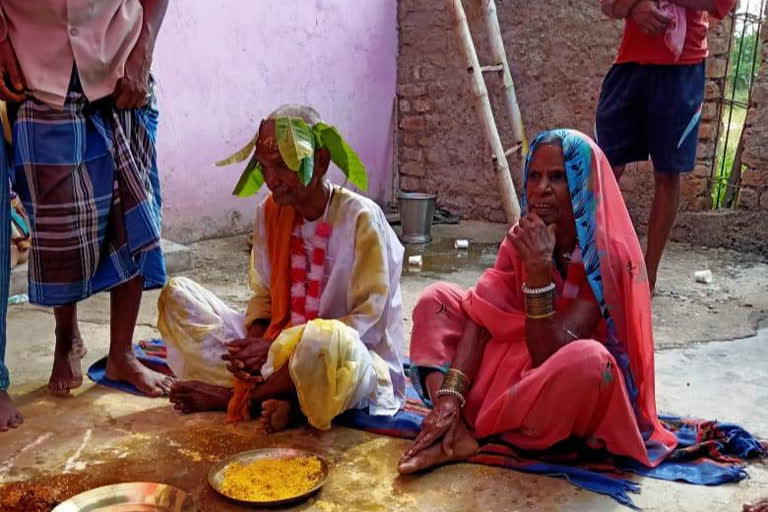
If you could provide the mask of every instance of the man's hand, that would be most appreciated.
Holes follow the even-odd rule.
[[[665,32],[673,20],[660,10],[656,1],[652,0],[640,0],[633,8],[630,14],[631,18],[639,27],[642,31],[650,35],[658,34]]]
[[[24,101],[25,96],[23,92],[26,87],[25,81],[13,48],[10,40],[7,38],[0,42],[0,99],[8,102],[12,102],[16,103]],[[8,85],[9,82],[13,90]]]
[[[229,344],[228,351],[222,358],[230,363],[227,367],[229,371],[242,380],[251,381],[255,380],[260,381],[261,368],[266,361],[271,344],[270,342],[261,338],[244,338],[246,339],[236,340]]]
[[[124,75],[117,83],[113,95],[116,108],[121,109],[133,109],[143,107],[147,102],[149,98],[149,75],[151,64],[151,56],[144,43],[140,39],[129,56],[125,64]]]

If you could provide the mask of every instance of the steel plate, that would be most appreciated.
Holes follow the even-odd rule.
[[[323,458],[314,453],[302,450],[285,448],[274,448],[272,449],[261,449],[242,452],[223,460],[213,467],[209,473],[208,480],[213,489],[226,498],[232,501],[250,506],[271,507],[297,503],[309,497],[321,489],[329,476],[329,466]],[[221,487],[226,467],[233,462],[247,464],[262,459],[275,459],[296,458],[299,457],[315,457],[319,459],[321,464],[321,477],[317,484],[311,489],[299,495],[280,500],[266,501],[250,501],[239,499],[229,496],[222,492]]]
[[[111,485],[93,489],[75,496],[55,507],[52,512],[197,512],[191,496],[182,490],[164,484],[144,482],[136,482]]]

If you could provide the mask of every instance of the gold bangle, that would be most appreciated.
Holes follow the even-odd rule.
[[[555,315],[555,311],[549,313],[536,315],[531,314],[527,314],[527,318],[533,320],[542,320],[551,318]]]
[[[453,391],[463,396],[469,388],[469,380],[463,372],[453,369],[449,369],[447,373],[444,376],[440,389]]]
[[[459,375],[468,382],[469,382],[469,379],[465,373],[455,368],[450,368],[447,373],[455,373]]]

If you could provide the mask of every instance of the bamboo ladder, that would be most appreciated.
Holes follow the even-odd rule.
[[[465,59],[470,78],[472,90],[475,96],[475,107],[484,129],[485,139],[491,148],[494,170],[498,178],[506,217],[510,225],[516,224],[520,217],[520,205],[518,201],[507,158],[518,152],[523,165],[529,148],[524,132],[522,119],[513,81],[509,68],[497,14],[495,0],[472,0],[481,2],[482,12],[488,33],[493,65],[485,66],[480,65],[463,5],[461,0],[446,0],[449,8],[454,14],[455,31],[459,42],[459,47]],[[504,149],[494,117],[483,73],[501,73],[504,92],[504,102],[511,120],[514,145],[509,149]]]

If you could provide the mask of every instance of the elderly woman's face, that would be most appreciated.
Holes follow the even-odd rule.
[[[526,188],[528,211],[536,214],[548,225],[552,224],[575,223],[574,219],[563,154],[561,146],[553,144],[546,144],[537,147],[530,163]]]

